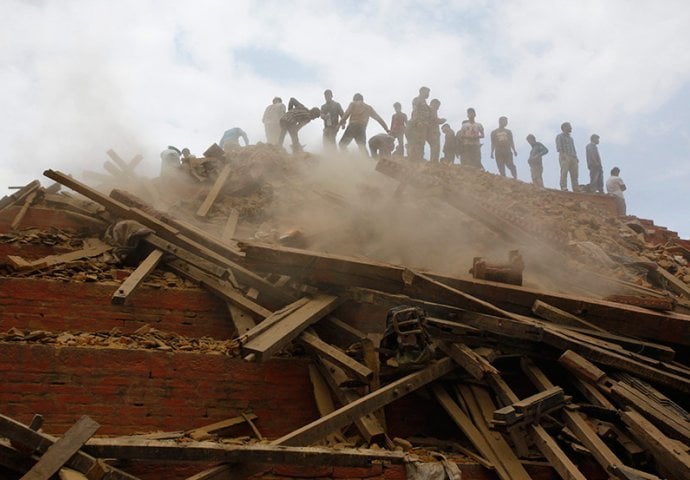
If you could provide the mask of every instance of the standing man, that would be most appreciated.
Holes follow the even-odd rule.
[[[303,152],[303,148],[299,141],[298,135],[298,131],[312,120],[316,119],[320,116],[321,112],[319,108],[315,107],[309,110],[302,104],[294,98],[290,98],[288,106],[288,111],[281,117],[280,122],[281,130],[278,142],[278,145],[282,147],[286,133],[289,133],[292,141],[292,149],[293,153]]]
[[[506,166],[510,170],[513,178],[517,180],[517,174],[516,167],[513,161],[513,156],[517,156],[512,133],[507,127],[508,121],[507,117],[501,116],[499,119],[499,127],[491,132],[491,158],[495,158],[498,169],[501,176],[506,176]]]
[[[457,135],[460,150],[461,164],[478,168],[483,170],[483,166],[481,162],[481,139],[485,137],[484,132],[483,125],[475,120],[476,113],[474,108],[468,108],[467,113],[468,119],[463,122],[460,130]]]
[[[618,209],[618,213],[621,217],[626,215],[626,204],[623,192],[626,190],[626,186],[622,179],[619,176],[620,170],[618,167],[614,167],[610,172],[611,176],[607,179],[606,184],[607,192],[615,197]]]
[[[600,137],[596,134],[592,134],[590,138],[591,142],[586,147],[586,158],[590,176],[590,191],[598,193],[604,193],[603,186],[603,169],[598,149],[598,146]]]
[[[402,112],[400,102],[394,102],[393,107],[395,112],[392,116],[391,121],[390,133],[398,141],[395,150],[396,155],[404,156],[404,137],[407,125],[408,119],[407,115]]]
[[[321,117],[324,123],[323,134],[323,141],[324,149],[333,150],[335,149],[335,143],[336,135],[339,129],[339,122],[344,113],[340,104],[333,100],[333,95],[332,90],[328,89],[324,91],[325,102],[321,107]]]
[[[370,117],[378,122],[387,133],[390,133],[389,129],[385,122],[372,107],[363,101],[363,97],[360,93],[356,93],[353,97],[352,101],[345,112],[339,124],[345,131],[339,143],[339,147],[344,151],[354,138],[361,152],[361,153],[368,156],[366,145],[366,130],[368,123]],[[346,124],[349,118],[349,122],[346,129]]]
[[[286,112],[286,106],[282,103],[282,99],[279,97],[274,97],[272,104],[267,107],[266,108],[263,115],[262,120],[264,124],[267,143],[277,146],[280,133],[280,119]]]
[[[422,86],[419,90],[419,95],[413,99],[411,117],[407,127],[406,134],[408,142],[408,159],[415,161],[422,161],[425,143],[429,140],[431,132],[433,114],[430,106],[427,102],[430,92],[428,87]]]
[[[543,166],[542,157],[548,153],[548,150],[542,143],[538,142],[533,134],[529,134],[526,138],[527,142],[530,144],[531,148],[528,161],[530,168],[532,183],[537,186],[543,188],[544,186],[542,177],[543,171]]]
[[[443,156],[440,162],[450,165],[454,164],[455,159],[456,155],[456,142],[455,133],[452,129],[449,124],[445,123],[441,128],[444,135]]]
[[[560,176],[560,187],[562,191],[567,191],[567,178],[569,173],[570,176],[572,191],[575,192],[579,190],[578,181],[578,167],[579,161],[577,157],[574,142],[571,136],[572,128],[569,122],[564,122],[561,126],[561,133],[556,136],[556,148],[559,154]]]
[[[441,137],[440,125],[445,123],[447,119],[438,117],[438,113],[441,103],[438,99],[432,99],[429,105],[430,105],[432,115],[427,140],[430,147],[430,162],[438,162],[440,155],[440,135]]]

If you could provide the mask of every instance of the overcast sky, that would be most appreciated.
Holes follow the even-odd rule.
[[[518,147],[518,176],[528,182],[526,134],[533,133],[553,152],[544,158],[546,187],[558,188],[558,165],[554,139],[563,121],[570,121],[580,160],[580,178],[588,178],[584,153],[591,133],[598,133],[605,174],[617,165],[627,186],[628,211],[690,237],[689,192],[690,168],[690,3],[685,0],[634,0],[390,1],[195,1],[3,0],[0,4],[0,91],[2,156],[0,162],[1,194],[11,185],[23,185],[35,179],[50,183],[41,173],[48,167],[80,176],[84,168],[100,172],[110,147],[127,160],[140,153],[145,157],[138,173],[157,176],[160,151],[169,144],[200,154],[228,128],[239,126],[246,130],[252,143],[264,140],[261,115],[274,96],[295,97],[308,106],[321,106],[324,88],[331,88],[344,109],[357,91],[389,122],[394,101],[400,101],[408,114],[419,87],[425,84],[442,103],[440,113],[457,130],[469,106],[474,107],[488,134],[502,114],[507,116]],[[300,132],[307,151],[320,151],[321,122],[313,122]],[[491,173],[497,170],[485,144],[482,163]],[[376,122],[369,125],[369,136],[381,132]]]

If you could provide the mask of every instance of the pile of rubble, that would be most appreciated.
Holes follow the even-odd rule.
[[[195,350],[241,356],[247,361],[262,362],[288,351],[309,355],[313,368],[310,372],[321,417],[282,437],[249,445],[203,444],[212,433],[150,438],[89,439],[95,431],[86,419],[79,426],[83,437],[69,432],[57,441],[1,416],[0,433],[13,443],[1,448],[8,464],[29,464],[23,472],[49,462],[85,473],[101,458],[207,461],[223,464],[193,477],[210,479],[231,468],[228,462],[369,465],[373,462],[414,463],[400,451],[425,446],[454,450],[492,470],[500,479],[531,479],[524,463],[537,459],[550,465],[562,478],[586,479],[582,465],[593,461],[600,467],[594,478],[690,478],[690,415],[684,408],[690,395],[690,367],[686,366],[690,344],[686,253],[682,245],[652,246],[630,226],[634,219],[613,217],[598,208],[560,194],[470,169],[381,160],[350,196],[315,186],[313,172],[319,168],[312,156],[294,157],[260,144],[224,156],[208,184],[184,177],[167,212],[156,209],[165,195],[152,182],[136,191],[149,192],[143,200],[121,189],[106,195],[52,169],[44,175],[90,199],[91,205],[69,203],[111,232],[137,232],[104,247],[57,232],[2,236],[7,243],[41,243],[44,238],[70,251],[66,260],[13,258],[3,266],[5,273],[40,275],[83,262],[129,272],[125,279],[116,274],[95,278],[121,281],[112,302],[125,305],[137,289],[160,274],[203,286],[227,304],[237,334],[229,341],[189,339],[148,329],[133,335],[22,331],[20,326],[0,336],[0,341],[24,341],[117,348],[128,345],[171,352]],[[458,428],[453,438],[391,438],[381,409],[414,392],[424,392],[426,408],[435,403]],[[476,248],[483,256],[520,249],[508,266],[485,261],[483,271],[509,271],[510,282],[477,276],[477,263],[464,263],[474,252],[454,256],[451,245],[459,249]],[[388,317],[363,326],[347,306],[369,304],[387,309]],[[75,443],[74,455],[57,462],[46,445]],[[109,478],[135,478],[108,465]],[[445,474],[452,478],[457,461],[448,455]],[[442,226],[431,232],[421,230],[442,218]],[[26,201],[29,186],[10,202]],[[400,240],[414,239],[408,250],[403,252]],[[318,222],[325,211],[332,217],[327,225]],[[393,224],[415,221],[391,233]],[[321,209],[307,209],[318,197]],[[339,446],[326,450],[312,445]],[[471,265],[476,278],[466,275]]]

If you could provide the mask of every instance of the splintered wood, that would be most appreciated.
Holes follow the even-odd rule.
[[[426,444],[452,446],[493,471],[502,480],[531,478],[530,462],[550,465],[561,478],[580,480],[590,477],[592,463],[598,466],[594,478],[690,479],[690,414],[684,409],[690,390],[690,370],[686,352],[676,358],[676,350],[690,347],[690,316],[672,311],[677,301],[644,287],[596,277],[626,294],[606,299],[522,287],[522,258],[512,254],[509,267],[492,265],[477,257],[475,277],[456,278],[364,258],[249,241],[234,243],[240,216],[237,209],[225,210],[217,236],[155,209],[126,192],[114,190],[109,197],[60,172],[48,170],[45,175],[99,204],[96,209],[63,201],[82,212],[106,211],[115,219],[134,220],[151,229],[137,248],[141,262],[111,296],[114,306],[134,302],[145,278],[157,269],[166,269],[196,282],[223,301],[223,309],[236,331],[231,343],[246,361],[265,362],[276,356],[310,356],[309,372],[318,414],[311,422],[277,438],[264,438],[266,419],[244,410],[229,419],[181,432],[147,436],[90,439],[98,424],[83,420],[58,440],[0,415],[0,434],[11,443],[0,443],[0,465],[33,480],[52,476],[130,479],[136,478],[97,459],[222,463],[189,478],[224,478],[236,469],[250,472],[261,464],[372,466],[372,462],[404,463],[404,453],[378,448],[402,445],[407,449]],[[451,438],[398,439],[385,408],[393,408],[401,398],[451,421]],[[481,220],[516,243],[530,241],[533,235],[464,192],[440,188],[441,199]],[[8,260],[16,270],[27,271],[104,253],[112,247],[85,242],[83,250],[31,261],[12,255]],[[204,222],[226,184],[238,173],[225,164],[194,214]],[[138,161],[125,162],[111,150],[105,168],[114,176],[132,176]],[[32,183],[0,203],[0,210],[23,201],[28,209],[41,186]],[[367,303],[391,308],[388,318],[357,319],[352,307]],[[259,443],[236,445],[216,441],[241,424]],[[385,173],[405,183],[399,193],[422,185],[409,171],[383,164]],[[392,321],[397,306],[418,307],[419,316]],[[566,255],[544,241],[536,244],[565,262]],[[685,297],[688,289],[669,278],[670,289]],[[337,450],[313,446],[317,445],[338,445]]]

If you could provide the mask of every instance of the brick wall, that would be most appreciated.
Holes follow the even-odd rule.
[[[31,330],[42,329],[53,331],[108,331],[117,326],[124,333],[132,332],[147,323],[160,330],[174,332],[191,337],[208,336],[219,339],[231,338],[234,331],[226,305],[216,297],[202,289],[188,289],[139,287],[125,305],[111,305],[110,299],[119,284],[73,283],[42,279],[0,277],[0,331],[6,331],[12,327]]]
[[[259,417],[256,423],[262,434],[270,438],[277,438],[314,420],[317,414],[305,359],[273,360],[260,365],[225,356],[188,353],[169,353],[140,350],[121,350],[100,348],[54,347],[50,345],[6,343],[0,347],[0,408],[3,413],[27,424],[36,412],[45,416],[44,431],[51,433],[63,433],[82,415],[90,415],[103,426],[97,433],[107,435],[131,434],[139,432],[186,430],[236,416],[242,411],[251,410]],[[238,429],[238,435],[251,435],[251,429]]]

